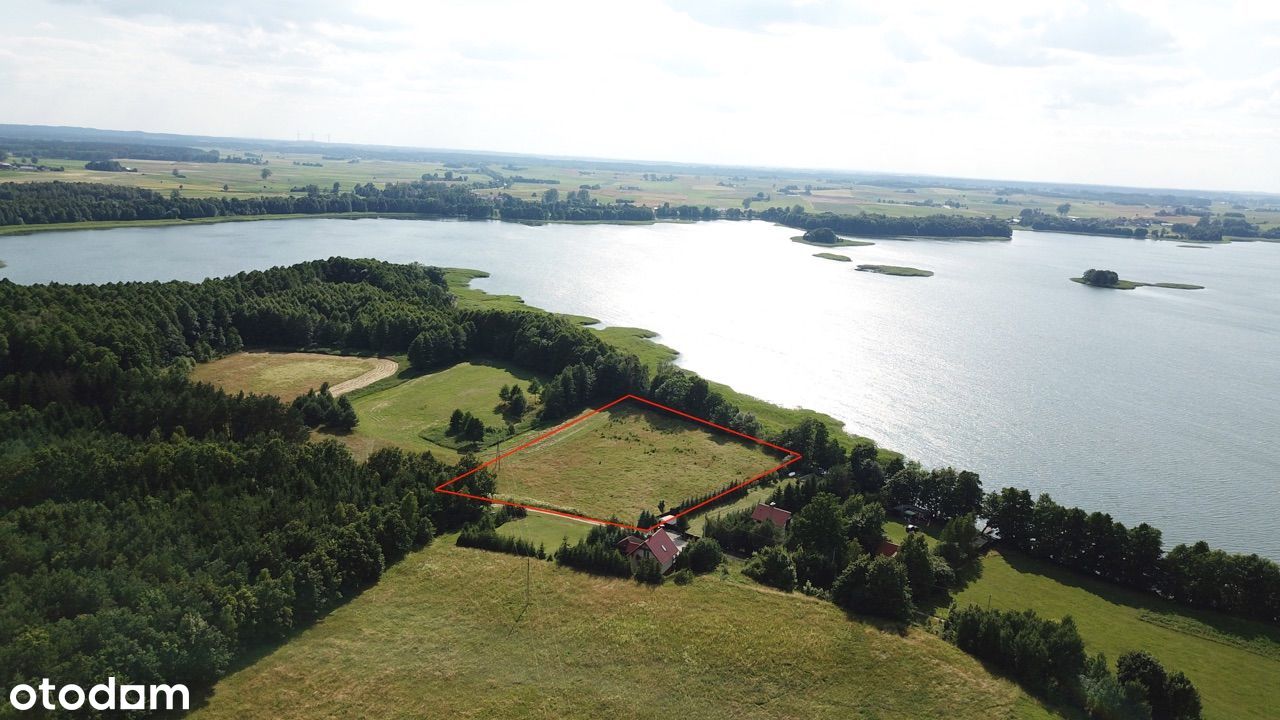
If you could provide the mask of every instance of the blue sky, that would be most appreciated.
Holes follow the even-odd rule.
[[[907,0],[867,3],[726,1],[528,2],[493,0],[458,2],[155,2],[151,0],[16,2],[6,9],[5,42],[0,45],[0,121],[275,138],[311,137],[344,141],[618,158],[841,169],[1151,186],[1280,192],[1280,3],[1007,2],[957,3]]]

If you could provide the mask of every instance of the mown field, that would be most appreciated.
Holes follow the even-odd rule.
[[[498,528],[497,532],[501,535],[519,538],[531,542],[534,546],[543,545],[548,553],[554,552],[565,538],[572,545],[587,535],[592,525],[585,522],[573,520],[551,515],[530,512],[526,518],[505,523]]]
[[[574,511],[596,518],[618,517],[625,522],[633,522],[642,510],[657,512],[660,501],[670,508],[686,498],[698,497],[733,482],[741,482],[782,462],[780,454],[668,413],[626,401],[578,423],[507,458],[497,468],[497,494],[526,503]]]
[[[979,663],[932,635],[914,629],[903,635],[851,620],[831,604],[707,576],[688,586],[642,587],[630,581],[596,578],[535,560],[453,546],[453,538],[447,537],[393,566],[378,583],[284,645],[219,682],[208,704],[192,713],[197,718],[421,717],[586,719],[679,716],[703,720],[775,718],[938,718],[986,720],[1052,717],[1009,681],[992,676]],[[531,602],[525,606],[527,572]]]
[[[194,380],[213,384],[231,393],[241,392],[276,395],[287,401],[327,382],[332,386],[358,377],[375,368],[379,361],[375,358],[330,355],[314,353],[242,352],[209,362],[198,364],[192,374]]]
[[[382,388],[374,387],[370,391],[353,396],[352,402],[360,421],[353,433],[342,438],[357,456],[363,457],[381,447],[396,446],[420,452],[429,451],[446,461],[454,461],[458,455],[456,449],[431,441],[433,437],[442,437],[454,408],[470,412],[490,427],[505,428],[506,420],[495,412],[501,387],[517,383],[526,389],[534,374],[506,363],[474,361],[461,363],[445,370],[409,378]],[[527,428],[531,411],[517,427],[521,430]]]

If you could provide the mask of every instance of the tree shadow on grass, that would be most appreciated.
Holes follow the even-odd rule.
[[[1191,619],[1211,628],[1215,632],[1235,638],[1244,643],[1273,643],[1280,651],[1280,628],[1271,627],[1260,622],[1232,616],[1212,610],[1198,609],[1175,603],[1148,593],[1125,587],[1058,566],[1012,550],[1004,550],[1001,554],[1011,568],[1020,573],[1038,575],[1065,586],[1081,590],[1110,603],[1162,615],[1173,615]],[[1193,632],[1186,632],[1194,636],[1204,637]]]

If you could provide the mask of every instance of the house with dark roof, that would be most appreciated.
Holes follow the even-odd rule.
[[[642,539],[636,536],[629,536],[620,541],[617,546],[618,550],[631,560],[633,565],[644,558],[650,557],[656,560],[664,573],[670,568],[685,545],[685,541],[670,534],[664,529],[658,529],[647,537]]]
[[[752,512],[751,519],[758,522],[770,522],[779,528],[785,528],[791,519],[791,513],[772,504],[768,504],[760,503]]]
[[[887,557],[893,557],[899,552],[900,546],[886,539],[882,538],[876,550],[876,554]]]

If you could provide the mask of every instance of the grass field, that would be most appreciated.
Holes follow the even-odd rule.
[[[577,719],[650,718],[666,714],[703,720],[782,718],[938,718],[985,720],[1053,717],[1008,681],[992,676],[978,663],[932,635],[913,629],[904,636],[851,620],[831,604],[706,575],[690,585],[653,588],[577,573],[543,562],[454,546],[450,536],[390,567],[380,582],[274,651],[218,683],[208,704],[193,711],[196,718],[432,717]],[[531,603],[524,607],[528,571]]]
[[[628,402],[599,413],[503,460],[497,472],[497,494],[534,505],[571,510],[597,519],[616,516],[625,522],[634,522],[641,510],[657,511],[660,500],[669,508],[687,498],[700,496],[734,482],[741,482],[781,462],[778,453],[667,413]]]
[[[822,253],[814,254],[814,257],[836,261],[841,262],[851,262],[851,258],[847,256],[833,253],[827,253]]]
[[[527,540],[536,546],[543,545],[548,553],[554,552],[565,538],[572,545],[587,535],[592,525],[588,523],[540,513],[530,512],[526,518],[505,523],[497,529],[498,534]]]
[[[1003,555],[993,552],[984,556],[982,576],[957,595],[957,602],[1007,609],[1033,609],[1043,616],[1058,618],[1069,614],[1074,618],[1091,654],[1102,650],[1112,662],[1124,651],[1140,649],[1149,651],[1171,670],[1183,670],[1201,692],[1206,720],[1275,718],[1280,707],[1280,629],[1216,614],[1191,610],[1153,597],[1079,575],[1013,552]]]
[[[241,352],[207,363],[198,364],[192,374],[194,380],[213,384],[231,393],[240,392],[277,395],[287,401],[327,382],[332,386],[355,378],[375,368],[379,361],[375,358],[342,356],[308,353]]]
[[[442,438],[453,409],[470,412],[491,428],[505,428],[506,421],[493,411],[499,402],[498,392],[502,386],[517,383],[526,388],[536,375],[506,363],[474,361],[462,363],[442,371],[410,378],[381,389],[353,396],[352,402],[360,421],[355,430],[341,439],[360,458],[381,447],[396,446],[419,452],[430,451],[443,460],[451,462],[457,458],[456,450],[429,439],[435,437]],[[525,429],[532,415],[531,411],[517,428]]]

